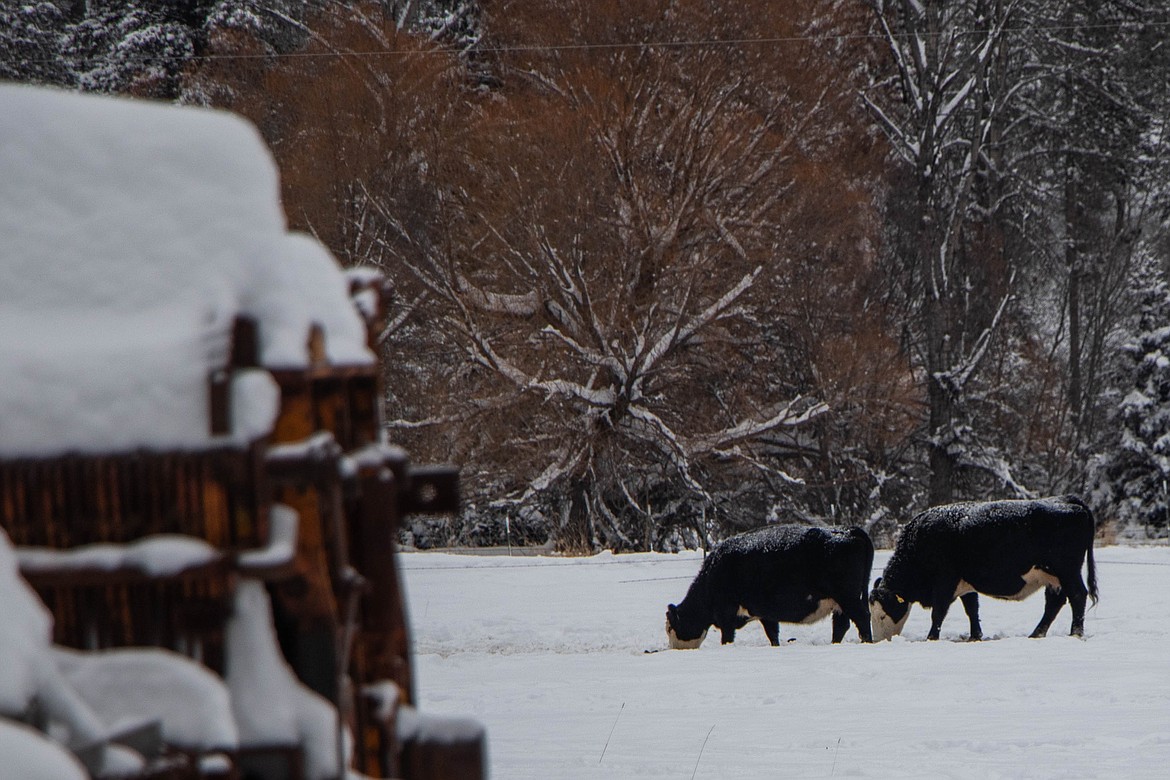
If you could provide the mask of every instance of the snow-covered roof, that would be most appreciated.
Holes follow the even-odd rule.
[[[225,112],[0,83],[0,383],[0,457],[46,457],[67,452],[185,449],[246,442],[272,429],[278,402],[275,385],[252,376],[233,387],[233,430],[224,437],[212,437],[209,424],[208,375],[227,363],[234,319],[245,316],[257,321],[261,366],[271,369],[302,368],[309,364],[308,335],[314,324],[322,329],[326,357],[332,365],[372,365],[364,324],[349,298],[348,282],[330,253],[313,238],[287,230],[274,161],[253,125]]]

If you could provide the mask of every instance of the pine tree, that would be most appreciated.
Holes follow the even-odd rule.
[[[16,81],[49,84],[63,84],[69,82],[69,71],[61,55],[62,34],[66,21],[58,6],[49,2],[27,3],[0,3],[0,79]]]
[[[1073,426],[1084,438],[1091,438],[1097,419],[1093,403],[1100,392],[1106,338],[1123,315],[1122,301],[1128,279],[1133,270],[1135,239],[1148,213],[1146,196],[1150,161],[1158,157],[1158,150],[1148,148],[1151,123],[1160,110],[1156,104],[1162,89],[1151,89],[1167,64],[1152,54],[1147,35],[1159,28],[1155,8],[1142,8],[1143,3],[1070,1],[1043,6],[1053,15],[1037,17],[1044,32],[1035,47],[1045,86],[1024,116],[1031,127],[1042,135],[1034,141],[1045,150],[1043,169],[1033,183],[1054,196],[1051,224],[1061,226],[1052,243],[1064,256],[1056,259],[1066,276],[1065,303],[1068,319],[1068,396]]]
[[[1130,361],[1132,381],[1131,387],[1118,406],[1116,418],[1120,434],[1118,445],[1105,460],[1102,468],[1104,488],[1109,501],[1116,507],[1116,515],[1121,531],[1164,534],[1170,524],[1170,393],[1170,286],[1161,272],[1148,270],[1140,276],[1144,284],[1138,295],[1140,305],[1133,339],[1122,350]]]
[[[196,51],[196,31],[180,20],[168,17],[166,12],[151,5],[132,3],[94,3],[89,8],[89,14],[79,23],[70,27],[66,54],[76,74],[77,85],[85,91],[134,94],[149,97],[169,98],[177,95],[181,70]]]
[[[389,11],[394,17],[399,28],[422,32],[433,41],[450,45],[460,51],[466,51],[474,47],[482,37],[480,3],[476,0],[394,0],[389,5]]]

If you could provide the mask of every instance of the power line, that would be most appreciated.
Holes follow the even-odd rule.
[[[773,45],[807,42],[832,43],[887,39],[885,33],[845,33],[832,35],[797,35],[732,38],[680,39],[651,41],[492,45],[460,48],[440,46],[428,48],[393,48],[358,51],[345,50],[306,52],[177,55],[158,54],[126,58],[120,61],[127,64],[166,61],[197,61],[323,59],[348,57],[363,58],[413,56],[456,56],[467,51],[482,55],[533,53],[610,51],[637,49],[676,49]],[[1161,29],[1170,27],[1170,22],[1149,21],[1090,24],[1064,24],[1001,28],[1004,34],[1046,33],[1081,31],[1107,31]],[[936,32],[926,37],[986,35],[987,29],[962,29]],[[98,57],[79,57],[72,62],[88,64],[111,61],[111,56]],[[61,61],[57,58],[23,59],[25,64],[48,64]],[[895,34],[894,38],[911,39],[910,34]]]

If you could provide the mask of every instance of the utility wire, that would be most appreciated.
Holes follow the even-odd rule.
[[[346,57],[364,58],[417,55],[456,55],[473,50],[477,55],[529,53],[609,51],[635,49],[703,48],[708,47],[739,47],[807,42],[840,42],[888,39],[885,33],[847,33],[835,35],[793,35],[752,38],[708,39],[679,39],[654,41],[495,45],[462,47],[398,48],[357,51],[347,50],[306,52],[173,55],[159,54],[119,59],[121,63],[172,61],[271,60],[339,58]],[[1127,22],[1092,24],[1065,24],[1001,28],[1000,33],[1012,34],[1068,32],[1073,31],[1114,31],[1170,28],[1170,21],[1164,22]],[[929,37],[986,35],[987,29],[962,29],[923,34]],[[79,57],[72,62],[89,64],[111,60],[107,57]],[[60,61],[57,57],[21,60],[28,64],[47,64]],[[894,33],[893,38],[910,39],[911,35]]]

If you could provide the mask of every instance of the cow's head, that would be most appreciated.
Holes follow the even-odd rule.
[[[910,602],[883,585],[880,576],[874,583],[870,593],[870,607],[873,638],[875,642],[884,640],[900,634],[907,620],[910,608]]]
[[[709,628],[709,624],[696,632],[693,628],[689,630],[680,619],[676,604],[670,604],[667,609],[665,627],[669,645],[673,649],[696,649],[702,644]]]

